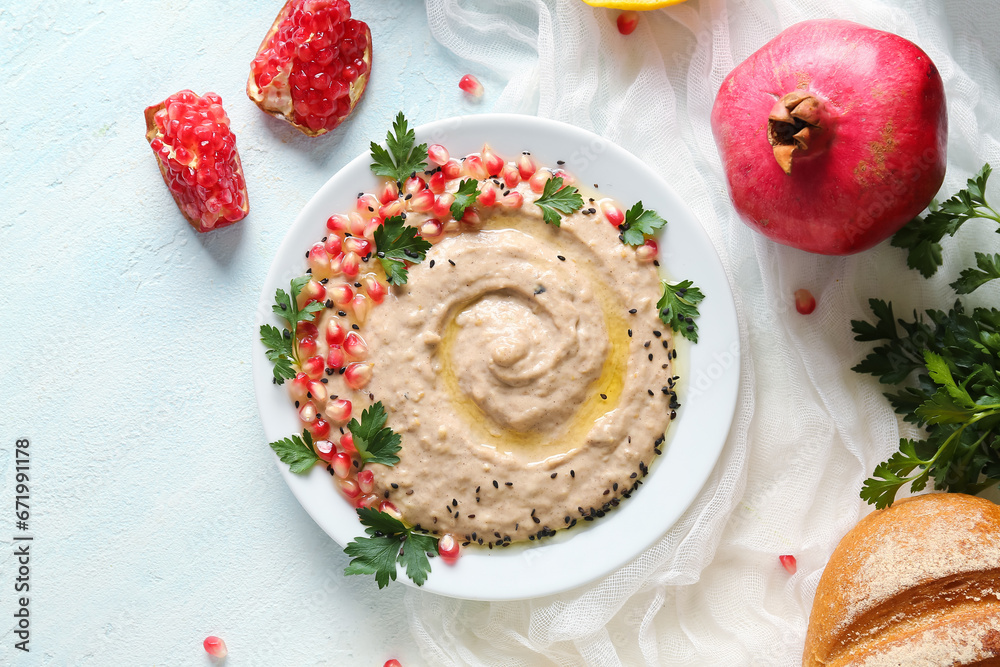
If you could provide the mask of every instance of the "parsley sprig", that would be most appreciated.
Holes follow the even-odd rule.
[[[564,186],[562,176],[546,180],[541,196],[533,202],[543,211],[543,220],[547,223],[558,227],[562,224],[560,214],[568,215],[582,208],[584,201],[577,188],[570,186]]]
[[[353,558],[345,570],[346,575],[360,574],[365,575],[374,574],[379,588],[387,586],[390,580],[395,581],[397,576],[397,562],[403,566],[407,576],[420,587],[426,580],[431,568],[428,555],[438,555],[438,541],[435,537],[414,531],[389,514],[368,508],[359,508],[357,513],[369,537],[358,537],[345,547],[345,553]]]
[[[941,241],[945,235],[954,236],[961,226],[970,219],[978,218],[992,220],[1000,224],[1000,214],[990,206],[986,198],[986,186],[992,170],[989,164],[985,164],[979,172],[967,181],[967,187],[939,205],[932,203],[931,210],[923,217],[919,216],[902,228],[892,237],[891,245],[908,250],[907,263],[909,267],[918,270],[925,278],[934,275],[943,262]],[[951,285],[959,293],[967,293],[1000,275],[995,260],[977,252],[977,261],[985,274],[979,273],[970,279],[960,279]],[[989,264],[985,269],[983,263]]]
[[[361,420],[352,419],[347,426],[353,437],[354,445],[361,459],[362,468],[366,463],[378,463],[389,466],[394,465],[399,462],[399,457],[394,454],[400,450],[401,436],[385,426],[387,419],[384,407],[379,400],[369,408],[363,411]]]
[[[426,142],[415,146],[415,133],[409,128],[403,113],[399,112],[393,124],[393,131],[387,132],[386,143],[388,150],[371,141],[370,149],[373,161],[370,166],[372,171],[377,175],[391,178],[401,183],[411,176],[414,172],[423,171],[427,166],[426,160],[428,155]]]
[[[908,484],[912,492],[923,490],[932,477],[936,489],[974,494],[1000,482],[1000,309],[977,308],[968,314],[959,301],[947,312],[927,309],[925,318],[914,313],[913,321],[894,318],[891,304],[874,298],[869,301],[875,322],[851,321],[856,341],[885,341],[852,370],[870,374],[889,386],[901,385],[896,392],[885,393],[895,411],[907,421],[923,428],[924,439],[901,439],[899,451],[877,466],[871,478],[865,481],[860,497],[879,508],[891,505],[899,489]]]
[[[466,209],[476,203],[479,192],[477,186],[477,181],[473,179],[465,179],[460,182],[458,189],[454,194],[455,199],[450,208],[453,219],[461,221],[464,216]]]
[[[281,461],[289,465],[291,472],[298,474],[303,474],[309,472],[314,464],[320,460],[315,452],[311,435],[307,430],[303,430],[301,438],[297,435],[270,443],[270,447],[275,451]]]
[[[385,223],[374,230],[374,239],[376,247],[376,255],[386,273],[387,281],[395,285],[401,285],[406,283],[408,279],[407,268],[405,262],[416,263],[423,260],[431,245],[428,241],[418,236],[416,228],[406,225],[401,216],[395,216],[385,219]]]
[[[698,342],[698,328],[695,320],[700,314],[697,306],[704,300],[705,296],[698,287],[694,286],[692,281],[686,280],[673,284],[663,279],[662,284],[663,291],[657,306],[661,320],[675,332],[696,343]]]
[[[286,321],[289,327],[283,330],[271,325],[263,324],[260,328],[261,341],[267,349],[266,356],[274,364],[273,375],[275,384],[283,384],[284,380],[294,378],[296,373],[293,364],[298,365],[296,330],[299,323],[313,320],[316,312],[323,308],[323,303],[311,302],[301,309],[297,306],[299,294],[303,286],[309,282],[310,276],[302,276],[292,280],[290,284],[291,295],[279,288],[276,292],[274,305],[271,310]]]
[[[626,212],[625,219],[619,227],[621,242],[633,246],[639,246],[644,244],[646,235],[651,235],[665,226],[668,222],[652,210],[644,209],[641,200]]]

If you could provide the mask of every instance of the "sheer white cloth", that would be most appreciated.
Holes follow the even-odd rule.
[[[426,0],[432,36],[467,64],[469,72],[508,81],[502,90],[488,89],[483,108],[536,114],[581,126],[619,143],[652,166],[685,197],[714,242],[734,287],[743,344],[741,393],[735,421],[721,459],[694,505],[658,544],[621,571],[584,589],[532,601],[493,604],[457,601],[413,590],[406,597],[414,637],[428,663],[486,665],[792,665],[799,664],[811,601],[825,561],[843,534],[869,509],[857,496],[863,479],[898,446],[899,425],[874,379],[849,370],[869,349],[853,340],[849,320],[867,316],[868,297],[892,298],[900,315],[920,306],[948,307],[955,298],[948,285],[979,247],[997,247],[997,238],[987,226],[971,223],[945,245],[945,267],[929,282],[905,267],[905,252],[885,245],[849,258],[817,257],[771,243],[742,225],[731,209],[708,120],[715,93],[728,71],[785,27],[811,17],[841,17],[900,34],[925,48],[940,70],[947,90],[950,126],[948,174],[942,191],[952,193],[986,161],[1000,161],[998,49],[988,43],[1000,32],[1000,12],[991,0],[695,0],[667,9],[641,13],[637,31],[625,38],[615,28],[616,11],[592,8],[577,0]],[[807,318],[796,313],[792,293],[808,287],[818,300],[818,309]],[[799,573],[790,577],[779,565],[778,554],[795,554]],[[990,288],[972,300],[996,302],[997,290]]]

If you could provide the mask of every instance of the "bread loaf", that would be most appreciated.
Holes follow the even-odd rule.
[[[1000,507],[986,500],[963,494],[936,493],[901,500],[864,518],[842,539],[832,555],[818,585],[810,617],[803,658],[803,666],[905,666],[1000,665]]]

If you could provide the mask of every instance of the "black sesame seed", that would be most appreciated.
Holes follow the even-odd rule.
[[[637,313],[637,309],[634,308],[627,311],[631,314],[635,314]]]
[[[359,326],[356,324],[352,324],[352,329],[357,330],[359,330]],[[650,357],[651,359],[651,354]]]
[[[346,317],[347,313],[345,311],[341,310],[339,312],[338,310],[338,315],[342,317]]]
[[[326,384],[329,382],[328,378],[321,378],[321,380],[320,381],[325,384]]]
[[[513,482],[505,482],[505,486],[511,487],[513,486]]]
[[[325,303],[326,308],[330,308],[331,309],[333,308],[335,304],[334,303],[331,299],[327,299]]]
[[[558,160],[556,164],[560,166],[565,165],[565,161],[561,160]]]
[[[602,393],[600,395],[602,399],[607,400],[607,395]]]
[[[566,261],[566,259],[565,257],[561,255],[557,255],[557,259],[558,259],[561,261]]]
[[[575,478],[575,470],[570,470],[570,473],[571,477]]]
[[[648,360],[651,361],[653,360],[653,355],[654,354],[650,353],[648,355]]]
[[[534,523],[539,524],[540,524],[540,519],[537,517],[532,517]]]
[[[633,334],[631,329],[628,329],[628,336],[631,338]]]
[[[650,341],[646,341],[643,346],[645,348],[649,348],[649,347],[651,343]]]
[[[452,266],[456,266],[456,264],[453,260],[449,259],[448,261]]]
[[[398,484],[393,482],[389,485],[394,489],[398,489],[399,487],[399,485]]]
[[[558,473],[556,472],[555,472],[550,475],[551,480],[556,478]]]
[[[457,499],[453,499],[451,505],[454,507],[456,507],[458,503],[457,504]]]
[[[435,260],[432,259],[429,264],[429,267],[432,268],[435,266]]]
[[[655,395],[653,394],[655,393],[651,390],[647,390],[648,394],[651,396]]]
[[[326,367],[325,372],[328,375],[332,375],[335,371],[335,369],[331,368],[327,368]]]
[[[295,407],[298,408],[300,407],[300,405],[299,401],[295,401]]]
[[[494,488],[499,488],[499,485],[497,481],[495,480],[493,480],[493,484]]]

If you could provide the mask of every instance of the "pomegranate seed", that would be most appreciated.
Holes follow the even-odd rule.
[[[317,243],[310,249],[309,254],[308,263],[312,271],[313,275],[321,276],[326,274],[330,268],[330,258],[323,243]]]
[[[356,208],[362,217],[369,218],[373,216],[381,204],[381,203],[373,194],[364,194],[356,200]]]
[[[372,247],[374,247],[374,231],[384,224],[384,219],[374,218],[367,223],[364,230],[363,237],[372,243]],[[400,215],[406,209],[401,199],[398,202]]]
[[[658,251],[658,246],[655,240],[651,239],[646,239],[644,245],[640,246],[636,249],[636,258],[642,262],[651,262],[656,258]]]
[[[363,236],[368,224],[368,219],[364,218],[357,211],[353,211],[348,214],[348,232],[354,236]]]
[[[352,460],[350,455],[345,452],[336,452],[331,458],[331,463],[336,477],[340,479],[347,479],[352,471]]]
[[[317,420],[317,410],[315,405],[312,401],[308,401],[302,405],[299,410],[299,417],[302,422],[306,424],[309,424]]]
[[[481,219],[479,215],[474,208],[470,207],[466,209],[461,222],[471,225],[476,225],[480,223]]]
[[[203,644],[204,650],[210,655],[217,658],[225,658],[228,654],[228,650],[224,640],[215,636],[209,636],[203,640]]]
[[[378,509],[378,511],[388,514],[394,518],[398,520],[402,520],[402,515],[393,503],[387,500],[380,502]]]
[[[317,380],[311,380],[308,385],[308,391],[312,396],[313,399],[322,403],[327,399],[328,392],[325,384]],[[322,362],[322,358],[317,357]]]
[[[289,384],[289,390],[293,400],[301,402],[306,399],[306,395],[308,391],[308,383],[310,380],[308,376],[303,372],[299,372]]]
[[[443,146],[439,144],[430,144],[427,149],[429,161],[433,164],[440,165],[444,165],[449,161],[450,157],[448,150]]]
[[[492,177],[500,174],[506,164],[503,159],[495,154],[488,145],[484,145],[480,158],[487,171],[488,175]]]
[[[378,212],[378,218],[383,219],[394,217],[404,212],[405,206],[403,200],[397,199],[382,206]],[[366,226],[365,237],[369,236],[367,227]]]
[[[422,237],[428,240],[435,239],[441,235],[443,231],[443,227],[440,221],[432,219],[422,223],[419,230]]]
[[[534,161],[528,153],[522,153],[518,159],[517,165],[518,171],[522,180],[527,180],[537,171],[537,167]]]
[[[351,252],[355,253],[361,257],[363,257],[371,251],[371,243],[363,238],[355,237],[349,237],[344,240],[343,245],[345,252]]]
[[[358,333],[351,331],[346,337],[344,344],[344,350],[350,359],[354,361],[362,360],[367,358],[369,350],[368,345]]]
[[[617,25],[619,32],[623,35],[629,35],[636,29],[639,18],[637,11],[625,11],[618,16],[617,21]]]
[[[367,276],[363,282],[367,296],[376,304],[381,304],[384,300],[387,290],[386,286],[373,276]]]
[[[552,178],[559,178],[563,179],[563,186],[573,185],[576,181],[572,175],[565,171],[561,169],[557,169],[552,172]]]
[[[433,208],[435,201],[435,196],[433,192],[429,190],[423,190],[412,196],[408,203],[409,209],[415,212],[428,212]]]
[[[499,205],[508,208],[520,208],[523,203],[523,197],[521,193],[516,191],[511,191],[511,192],[498,200]]]
[[[351,499],[357,498],[360,494],[360,488],[355,480],[347,478],[338,478],[337,483],[344,495]]]
[[[342,0],[291,0],[284,5],[253,60],[247,88],[248,96],[264,111],[290,122],[298,129],[310,136],[323,134],[338,126],[353,110],[364,92],[370,73],[372,50],[371,32],[366,24],[351,18],[350,4]]]
[[[780,555],[779,558],[780,561],[785,570],[791,575],[795,574],[797,570],[797,565],[796,558],[791,555]]]
[[[319,418],[314,422],[305,426],[306,430],[308,430],[312,436],[314,440],[326,438],[329,434],[330,430],[330,425],[326,420]]]
[[[442,218],[447,218],[450,214],[450,208],[455,199],[453,194],[445,193],[436,197],[432,210],[435,216]]]
[[[343,257],[341,264],[341,269],[345,276],[353,278],[359,273],[361,264],[361,258],[357,253],[351,252],[346,252]]]
[[[815,310],[816,304],[816,299],[808,289],[799,289],[794,293],[795,305],[797,312],[803,315],[811,314]]]
[[[324,301],[326,294],[326,290],[324,286],[316,280],[310,280],[300,291],[298,299],[300,309],[312,302],[317,301]]]
[[[342,347],[336,344],[330,346],[329,349],[326,361],[327,366],[332,369],[338,370],[344,366],[346,362],[346,356]]]
[[[440,556],[445,563],[452,564],[458,560],[460,553],[460,544],[452,534],[445,534],[439,539],[438,546],[438,552]]]
[[[379,199],[382,204],[386,204],[399,199],[399,189],[395,180],[388,180],[383,186],[380,194]]]
[[[458,160],[450,159],[442,166],[442,172],[447,180],[455,179],[460,177],[462,173],[462,165]]]
[[[348,431],[341,435],[340,442],[340,448],[350,455],[354,455],[357,454],[357,450],[354,444],[353,434],[349,431]]]
[[[328,291],[330,298],[338,308],[344,308],[354,297],[354,292],[352,287],[346,283],[342,283],[332,286]]]
[[[339,318],[332,317],[327,321],[326,328],[326,340],[328,345],[338,345],[344,342],[348,331],[340,324]]]
[[[477,203],[484,207],[491,207],[496,204],[497,196],[497,189],[491,181],[484,181],[479,186],[480,193],[477,197]]]
[[[520,173],[517,167],[511,164],[504,166],[502,173],[502,177],[505,184],[508,189],[511,189],[517,186],[520,182],[521,178]]]
[[[350,305],[355,318],[359,325],[364,323],[369,313],[371,306],[370,300],[362,294],[356,294],[352,300]]]
[[[431,178],[428,183],[428,187],[430,191],[436,194],[440,194],[445,191],[446,183],[446,179],[443,172],[436,172]]]
[[[298,341],[297,348],[299,357],[304,357],[308,358],[314,356],[318,350],[318,346],[316,337],[308,336]],[[308,372],[303,369],[303,371]]]
[[[307,375],[314,380],[319,378],[322,376],[325,365],[322,357],[317,355],[310,357],[303,362],[301,370]],[[302,349],[300,345],[300,350]]]
[[[460,79],[459,88],[469,95],[474,98],[478,98],[482,96],[484,91],[483,87],[477,78],[471,74],[467,74]]]
[[[330,258],[339,257],[342,253],[342,242],[343,240],[341,236],[334,234],[328,236],[324,246],[327,254]]]
[[[372,492],[374,485],[374,473],[370,470],[366,469],[360,471],[357,475],[357,481],[362,492],[367,494]]]
[[[535,172],[529,179],[529,186],[531,187],[532,191],[539,194],[543,192],[545,184],[553,174],[543,169]]]
[[[425,189],[426,189],[426,183],[420,176],[414,176],[407,179],[404,184],[404,189],[406,193],[415,195]]]
[[[184,217],[197,232],[205,232],[229,225],[245,217],[249,210],[245,179],[228,118],[221,105],[221,98],[211,92],[199,97],[188,89],[170,96],[164,101],[145,110],[147,137],[165,183]],[[216,137],[208,142],[204,137]]]
[[[335,233],[347,231],[349,221],[346,215],[334,214],[327,221],[326,225],[328,230]]]
[[[371,380],[373,373],[373,369],[372,364],[366,363],[352,363],[348,365],[344,374],[344,379],[347,385],[352,389],[359,390],[365,387]]]
[[[299,322],[296,329],[296,334],[300,339],[310,337],[314,338],[318,336],[318,328],[314,322]]]
[[[389,659],[391,660],[387,660],[384,664],[383,667],[402,667],[401,663],[398,660],[394,659]]]
[[[605,217],[610,224],[617,227],[623,223],[625,217],[623,212],[615,203],[610,200],[606,200],[601,203],[601,209]]]
[[[364,507],[366,508],[370,508],[376,505],[379,501],[379,496],[372,494],[365,494],[367,495],[362,495],[356,499],[354,505],[358,508]]]
[[[326,410],[327,415],[334,423],[341,424],[345,424],[350,420],[352,409],[352,405],[350,401],[345,399],[337,399],[330,402]]]
[[[471,178],[479,180],[483,180],[489,177],[489,175],[485,166],[479,156],[471,155],[466,158],[463,164],[463,170]]]
[[[332,442],[328,440],[323,439],[314,441],[313,447],[318,457],[322,460],[328,463],[331,463],[337,453],[336,445]]]

